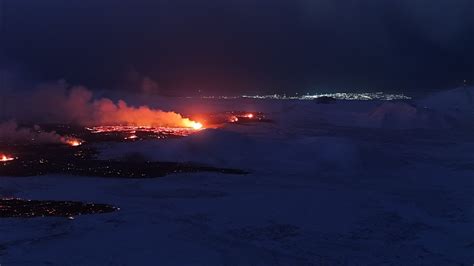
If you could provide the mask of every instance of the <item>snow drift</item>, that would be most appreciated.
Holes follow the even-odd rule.
[[[342,170],[349,169],[354,165],[357,157],[357,149],[355,144],[345,139],[326,137],[306,137],[294,139],[283,139],[252,137],[237,133],[222,130],[208,129],[188,137],[163,142],[121,143],[109,148],[105,148],[101,153],[104,158],[115,159],[132,154],[140,153],[150,160],[181,162],[191,162],[226,167],[266,171],[281,171],[298,173],[300,169],[311,169],[315,172],[324,168],[329,168]]]
[[[371,111],[365,119],[362,119],[362,125],[369,127],[376,128],[399,129],[415,129],[419,128],[430,129],[437,129],[435,128],[443,129],[453,127],[449,120],[441,113],[424,108],[420,108],[412,104],[404,102],[387,102],[378,106]]]

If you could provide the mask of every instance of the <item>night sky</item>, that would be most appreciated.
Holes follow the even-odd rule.
[[[423,92],[462,85],[465,79],[472,83],[474,76],[474,0],[210,0],[41,0],[0,0],[2,4],[1,68],[19,70],[25,79],[40,81],[64,79],[71,83],[78,83],[94,88],[141,90],[169,94],[191,94],[199,90],[206,94],[220,94],[284,92],[288,93],[314,91],[325,88],[353,90],[397,90],[407,93]]]

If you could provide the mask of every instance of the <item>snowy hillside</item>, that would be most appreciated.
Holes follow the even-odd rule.
[[[119,206],[121,211],[105,214],[78,216],[73,220],[62,218],[0,219],[0,265],[149,265],[151,261],[158,265],[472,265],[474,259],[474,135],[471,118],[473,114],[473,88],[461,88],[412,102],[358,102],[338,101],[332,104],[318,104],[312,101],[230,100],[161,99],[154,103],[191,115],[235,110],[264,112],[273,122],[241,124],[229,124],[217,129],[207,129],[185,138],[127,143],[100,143],[100,158],[117,159],[137,154],[150,161],[192,162],[219,167],[231,167],[249,171],[249,175],[222,175],[214,173],[176,174],[154,179],[113,179],[68,176],[0,177],[0,196],[34,199],[91,201]]]

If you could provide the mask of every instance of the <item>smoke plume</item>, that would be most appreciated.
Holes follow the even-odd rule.
[[[129,106],[126,102],[122,100],[115,102],[107,98],[95,99],[91,91],[86,88],[81,86],[69,87],[63,82],[44,85],[31,92],[13,93],[0,96],[3,97],[4,106],[0,110],[0,116],[4,119],[13,119],[21,123],[39,124],[44,123],[61,123],[74,124],[86,126],[101,125],[127,125],[150,126],[183,127],[193,127],[195,122],[183,117],[179,114],[174,112],[168,112],[146,106]]]
[[[7,121],[9,122],[0,123],[0,141],[8,143],[8,144],[15,143],[33,142],[40,143],[66,143],[66,138],[62,137],[54,132],[48,132],[42,131],[40,127],[36,125],[32,128],[23,127],[19,127],[17,123],[13,121]]]

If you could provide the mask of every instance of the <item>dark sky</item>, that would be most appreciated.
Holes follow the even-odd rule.
[[[242,92],[301,92],[319,88],[378,89],[418,92],[460,85],[466,79],[472,82],[474,75],[474,0],[208,0],[1,0],[3,13],[1,42],[3,67],[16,66],[29,77],[39,81],[61,79],[98,88],[120,88],[139,89],[144,85],[165,94],[182,94],[201,89],[207,94],[228,94]]]

